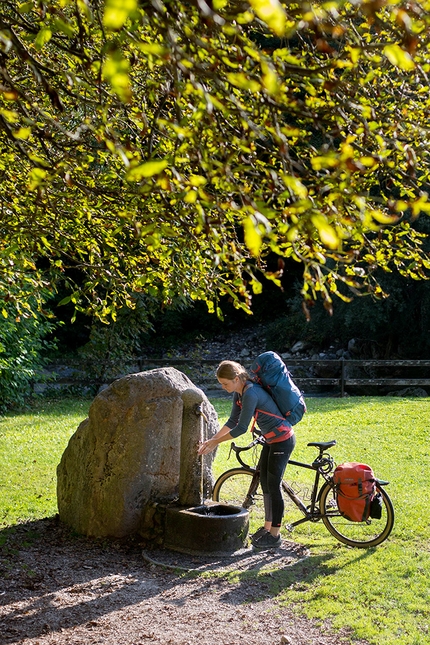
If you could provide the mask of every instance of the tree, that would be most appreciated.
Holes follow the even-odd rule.
[[[31,296],[65,283],[70,293],[63,301],[73,302],[79,311],[91,311],[107,322],[124,306],[133,307],[138,293],[168,304],[175,298],[201,300],[220,315],[219,297],[228,295],[237,307],[250,311],[252,294],[260,292],[262,274],[278,283],[287,258],[302,263],[305,310],[321,294],[327,310],[331,310],[333,293],[345,300],[358,293],[384,294],[375,277],[376,269],[395,270],[419,280],[426,277],[430,264],[413,220],[428,215],[429,50],[430,4],[375,1],[281,4],[276,0],[196,0],[192,2],[173,0],[31,0],[24,2],[4,0],[0,9],[0,146],[1,203],[0,292],[22,309],[31,308]],[[278,258],[274,268],[268,257]]]

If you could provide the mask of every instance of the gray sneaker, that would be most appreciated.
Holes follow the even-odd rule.
[[[263,526],[264,527],[260,527],[256,532],[251,535],[251,542],[253,543],[266,533],[270,532]]]
[[[279,548],[282,544],[282,540],[281,535],[276,536],[278,537],[273,536],[270,532],[266,532],[266,533],[262,535],[256,541],[252,540],[252,544],[256,549],[263,550],[275,548]]]

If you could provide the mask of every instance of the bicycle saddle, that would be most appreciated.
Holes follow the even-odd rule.
[[[321,450],[326,450],[332,447],[337,444],[336,440],[331,440],[333,441],[321,442],[311,442],[306,445],[309,446],[314,446],[320,449]]]

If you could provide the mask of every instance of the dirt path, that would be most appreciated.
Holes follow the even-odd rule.
[[[302,548],[289,542],[273,554],[256,554],[244,549],[234,560],[205,560],[165,552],[143,551],[140,544],[101,543],[74,536],[52,518],[17,527],[14,533],[8,536],[0,551],[0,644],[54,645],[145,645],[151,643],[182,645],[339,645],[367,645],[362,641],[352,641],[348,634],[336,634],[303,618],[299,618],[289,609],[280,605],[270,591],[270,574],[260,575],[270,562],[285,568],[305,555]],[[199,570],[196,576],[170,568],[174,564]],[[229,569],[240,570],[232,582],[227,574]],[[197,575],[213,571],[227,575]]]

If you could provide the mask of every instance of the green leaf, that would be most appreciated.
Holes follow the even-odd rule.
[[[121,29],[128,18],[137,8],[137,0],[106,0],[105,10],[103,18],[103,23],[106,28],[114,30],[118,30]]]
[[[36,49],[41,50],[45,44],[49,42],[52,36],[52,32],[50,28],[48,27],[43,27],[38,33],[35,40],[34,44]]]
[[[279,36],[285,35],[286,17],[285,12],[279,0],[249,0],[250,5],[260,19],[267,24],[267,26]]]
[[[58,304],[58,306],[60,306],[68,304],[71,300],[71,296],[69,295],[61,300]]]
[[[129,170],[127,173],[127,179],[130,181],[138,181],[143,178],[151,177],[163,171],[168,165],[168,161],[164,159],[165,160],[147,162]]]
[[[18,5],[18,12],[22,14],[29,13],[34,9],[34,5],[33,2],[23,2]]]
[[[66,21],[59,18],[55,18],[53,22],[53,28],[54,28],[56,32],[61,32],[65,34],[65,35],[69,37],[73,37],[75,35],[75,31],[72,25]]]

